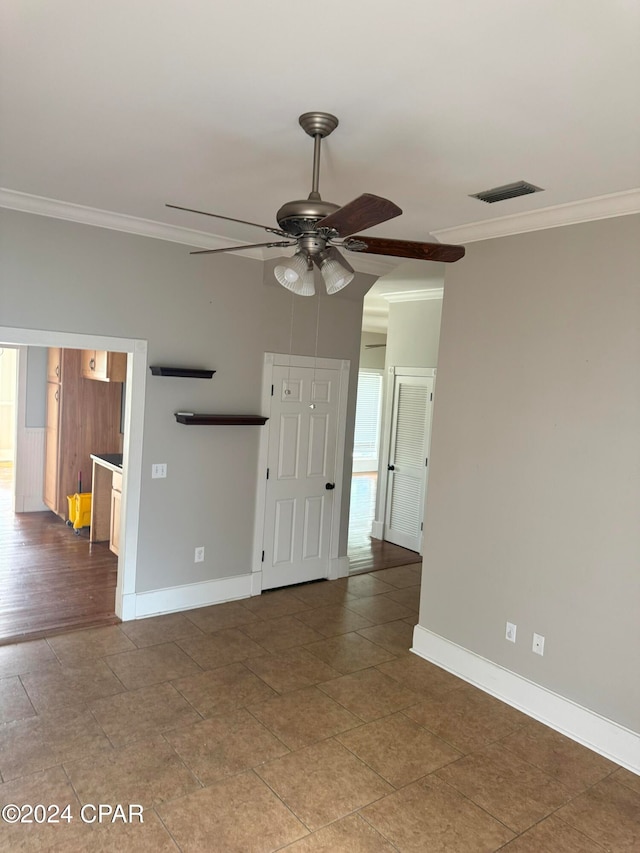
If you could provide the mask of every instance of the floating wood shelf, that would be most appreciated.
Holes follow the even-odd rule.
[[[176,422],[187,425],[264,425],[268,419],[262,416],[244,415],[226,415],[186,413],[175,413]]]
[[[180,367],[158,366],[150,366],[151,373],[156,376],[175,377],[205,378],[210,379],[216,371],[215,370]]]

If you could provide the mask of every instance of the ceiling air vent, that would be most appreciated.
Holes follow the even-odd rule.
[[[519,181],[513,183],[494,188],[471,195],[470,197],[475,198],[487,203],[493,203],[537,192],[543,191],[541,188],[524,181]]]

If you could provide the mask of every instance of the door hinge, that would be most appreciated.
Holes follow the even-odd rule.
[[[274,386],[272,383],[271,388],[271,396],[275,395],[274,394]]]
[[[270,470],[271,469],[267,468],[266,473],[266,477],[267,481],[269,478]]]
[[[423,531],[424,525],[422,521],[421,524],[421,528],[420,526],[421,531]]]
[[[262,551],[261,562],[264,562],[265,555],[265,551],[264,550]]]
[[[428,458],[426,458],[425,461],[425,466],[428,466]]]
[[[433,393],[430,393],[430,401],[434,400],[433,399]]]

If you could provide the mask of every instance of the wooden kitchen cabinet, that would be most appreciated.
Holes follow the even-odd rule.
[[[112,476],[111,502],[110,517],[110,537],[109,546],[111,551],[119,556],[120,538],[120,523],[121,509],[122,487],[122,473],[114,472]]]
[[[121,385],[98,382],[86,382],[82,377],[83,350],[51,348],[48,354],[48,375],[54,378],[47,382],[46,397],[46,420],[43,500],[47,507],[64,519],[68,517],[67,496],[77,493],[79,476],[82,471],[82,493],[91,491],[92,467],[91,453],[121,453],[120,417],[121,397]]]
[[[127,353],[84,350],[82,354],[82,378],[108,382],[122,382],[126,381]]]

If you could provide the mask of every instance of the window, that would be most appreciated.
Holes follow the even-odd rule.
[[[380,423],[382,392],[382,372],[373,370],[359,370],[358,382],[353,457],[353,470],[362,472],[377,470],[378,466],[378,453],[380,437]]]

